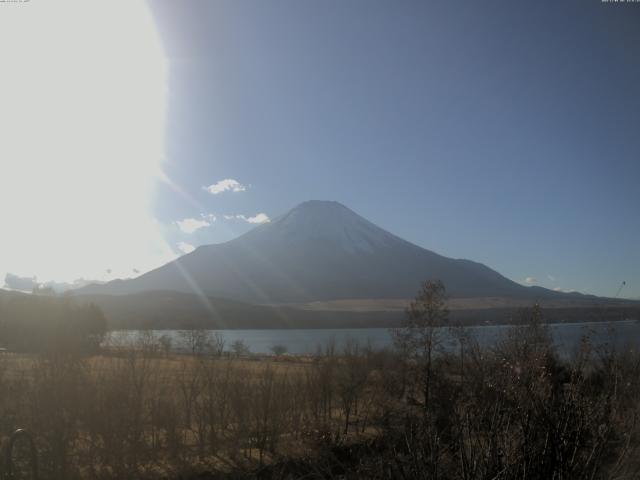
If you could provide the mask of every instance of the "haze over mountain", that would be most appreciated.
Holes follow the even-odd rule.
[[[329,201],[307,201],[269,223],[261,225],[234,240],[221,244],[203,246],[161,267],[130,280],[116,280],[103,285],[92,285],[79,290],[78,294],[98,294],[121,295],[161,290],[202,294],[254,303],[276,304],[351,299],[412,298],[424,279],[441,279],[452,297],[562,298],[568,296],[538,287],[526,287],[506,278],[485,265],[468,260],[448,258],[408,242],[373,224],[340,203]]]

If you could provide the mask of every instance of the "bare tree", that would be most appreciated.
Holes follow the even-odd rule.
[[[201,329],[190,329],[181,331],[180,335],[188,351],[193,355],[201,355],[206,353],[211,347],[211,336],[208,330]]]
[[[276,344],[271,347],[271,349],[272,353],[276,356],[280,356],[286,354],[288,350],[286,346],[281,344]]]
[[[210,347],[211,353],[215,356],[220,357],[223,355],[226,342],[223,334],[219,332],[215,332],[210,338]]]
[[[242,339],[238,339],[231,343],[231,348],[234,353],[237,357],[245,356],[250,354],[250,349]]]
[[[432,370],[434,353],[442,346],[444,332],[439,328],[448,325],[448,309],[446,305],[446,292],[444,284],[439,280],[429,280],[422,283],[420,291],[408,308],[401,328],[394,331],[394,341],[397,347],[403,354],[416,361],[419,368],[422,386],[423,406],[425,414],[428,410],[432,377]]]
[[[172,347],[172,339],[169,335],[165,334],[162,334],[158,339],[159,344],[162,351],[165,356],[167,356],[171,353]]]

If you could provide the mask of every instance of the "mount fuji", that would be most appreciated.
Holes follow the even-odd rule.
[[[77,290],[78,294],[124,295],[155,291],[171,291],[211,296],[256,304],[302,303],[352,299],[412,299],[424,279],[439,279],[443,281],[450,296],[456,298],[500,297],[529,299],[560,298],[567,295],[538,287],[525,287],[503,276],[485,265],[468,260],[448,258],[408,242],[375,225],[341,204],[333,201],[306,201],[269,223],[263,224],[229,242],[199,247],[192,252],[134,279],[113,281],[102,285],[93,285]]]

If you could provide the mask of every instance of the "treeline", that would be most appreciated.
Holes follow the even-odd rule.
[[[45,351],[79,351],[88,352],[97,350],[106,332],[106,320],[100,308],[92,304],[77,303],[71,298],[65,296],[16,294],[0,298],[0,347],[16,351],[40,352]]]
[[[450,323],[442,284],[428,281],[410,307],[403,326],[395,331],[395,348],[381,351],[352,341],[339,350],[330,342],[312,358],[281,357],[277,360],[256,360],[247,355],[223,356],[222,339],[207,339],[196,331],[189,340],[191,355],[176,355],[151,333],[138,338],[135,345],[97,356],[51,353],[35,356],[0,355],[0,431],[7,432],[24,426],[35,436],[42,479],[194,478],[429,479],[636,479],[640,473],[640,355],[634,350],[615,350],[613,342],[594,347],[587,337],[570,361],[557,355],[544,322],[544,312],[536,307],[521,311],[522,326],[513,327],[494,345],[482,348],[464,328]],[[443,345],[455,338],[456,349]],[[451,327],[446,336],[441,327]]]
[[[431,338],[434,355],[428,367],[428,348],[416,356],[408,350],[376,351],[351,342],[340,352],[329,345],[309,362],[263,362],[211,355],[164,355],[151,337],[117,356],[88,357],[52,355],[16,360],[9,357],[0,358],[0,427],[4,433],[23,426],[35,435],[42,479],[198,478],[273,478],[460,479],[638,478],[640,358],[635,352],[617,352],[607,347],[596,351],[586,344],[569,364],[558,361],[543,326],[516,327],[491,349],[481,349],[463,337],[457,354],[436,354],[438,338]]]

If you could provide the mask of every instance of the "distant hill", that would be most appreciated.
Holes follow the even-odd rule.
[[[78,290],[76,294],[126,295],[157,291],[173,291],[229,299],[256,304],[302,303],[346,299],[408,299],[415,295],[421,281],[428,279],[442,279],[449,295],[457,298],[502,297],[532,300],[576,298],[576,294],[565,294],[538,287],[524,287],[482,264],[468,260],[447,258],[408,242],[375,225],[337,202],[323,201],[307,201],[269,223],[261,225],[242,236],[226,243],[199,247],[193,252],[134,279],[113,281],[103,285],[92,285]]]
[[[396,327],[404,314],[404,308],[408,300],[393,299],[387,300],[341,300],[303,304],[273,305],[257,305],[215,297],[204,297],[189,293],[170,291],[152,291],[126,295],[107,295],[101,294],[71,295],[67,294],[62,297],[80,304],[91,303],[99,306],[106,316],[108,329],[183,329],[200,328],[219,329],[324,328]],[[541,301],[546,321],[553,322],[575,321],[579,322],[632,319],[640,319],[640,303],[626,300],[604,300],[585,297],[571,302],[552,300]],[[510,324],[519,322],[521,308],[531,306],[533,302],[525,299],[483,298],[461,298],[449,300],[450,317],[453,322],[465,324]],[[0,289],[0,325],[3,320],[3,305],[15,299],[28,299],[34,295]]]
[[[221,298],[203,297],[188,293],[165,291],[155,291],[124,295],[87,295],[77,296],[78,300],[98,305],[104,312],[108,320],[110,329],[184,329],[199,328],[222,329],[281,328],[328,328],[387,327],[397,325],[402,313],[398,311],[355,312],[345,311],[310,311],[289,306],[255,305]]]
[[[84,295],[76,297],[78,301],[95,303],[105,312],[109,329],[179,329],[202,328],[220,329],[327,328],[397,327],[404,314],[401,302],[394,306],[360,304],[355,310],[343,305],[333,309],[325,305],[256,305],[214,297],[200,297],[193,294],[177,292],[155,291],[124,295]],[[620,302],[608,304],[597,304],[586,302],[560,303],[556,302],[542,302],[545,319],[550,322],[619,320],[633,318],[640,319],[640,304],[636,302]],[[521,308],[533,304],[525,300],[505,302],[488,299],[473,301],[452,299],[450,303],[452,321],[467,324],[510,324],[519,322]]]

